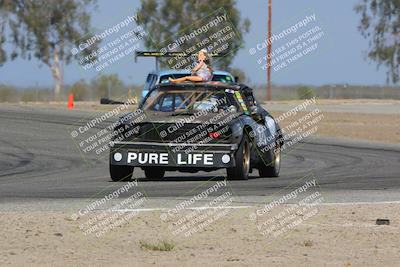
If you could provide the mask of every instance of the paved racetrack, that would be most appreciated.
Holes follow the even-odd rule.
[[[70,136],[70,126],[84,117],[90,117],[90,113],[76,110],[69,111],[58,109],[44,109],[3,104],[0,108],[0,201],[9,201],[13,199],[45,199],[86,198],[99,197],[120,187],[124,184],[110,182],[108,171],[108,158],[88,158],[89,164],[85,163]],[[267,196],[287,187],[293,187],[308,177],[315,177],[322,191],[326,192],[332,201],[387,201],[400,200],[400,150],[398,145],[379,145],[372,143],[326,139],[309,139],[298,144],[283,155],[281,178],[258,178],[256,170],[248,181],[235,181],[229,182],[230,189],[237,195],[243,197],[250,201],[253,197]],[[139,178],[139,184],[149,197],[187,197],[207,187],[207,180],[223,180],[225,172],[221,170],[216,172],[191,174],[175,172],[169,173],[164,180],[145,180],[143,171],[135,170],[133,177]]]

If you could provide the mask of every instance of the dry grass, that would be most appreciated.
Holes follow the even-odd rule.
[[[139,243],[141,248],[144,249],[155,251],[171,251],[174,249],[175,245],[174,243],[166,240],[163,240],[157,243],[150,243],[146,241],[142,240],[140,240]]]
[[[376,141],[392,143],[400,143],[400,129],[398,125],[400,125],[400,116],[392,114],[365,114],[357,113],[335,112],[322,112],[324,116],[322,120],[318,124],[318,130],[316,134],[321,136],[338,137]],[[308,113],[300,112],[294,117],[290,117],[280,122],[282,128],[283,128]],[[284,112],[279,111],[271,111],[272,114],[277,117]]]

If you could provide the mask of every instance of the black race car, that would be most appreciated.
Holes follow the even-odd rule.
[[[270,114],[257,103],[250,88],[241,84],[227,84],[215,82],[205,83],[161,84],[151,89],[137,110],[120,118],[114,129],[115,136],[110,151],[110,174],[113,181],[123,181],[131,179],[134,167],[139,167],[143,169],[147,178],[163,178],[166,171],[181,171],[186,172],[211,171],[223,168],[227,169],[227,178],[233,180],[247,179],[252,170],[257,168],[261,177],[277,177],[280,171],[281,157],[280,148],[283,143],[283,137],[279,126]]]

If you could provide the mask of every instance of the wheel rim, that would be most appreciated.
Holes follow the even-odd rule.
[[[246,175],[249,171],[250,163],[250,151],[247,139],[244,144],[243,153],[243,166],[244,172]]]

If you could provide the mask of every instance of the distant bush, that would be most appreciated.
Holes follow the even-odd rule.
[[[311,98],[315,96],[315,90],[313,88],[305,86],[300,86],[297,90],[297,94],[299,99],[307,99]]]
[[[117,74],[111,74],[109,75],[103,74],[98,76],[97,76],[93,79],[91,83],[91,87],[93,88],[94,97],[99,98],[103,97],[106,98],[119,98],[123,95],[124,96],[126,96],[128,91],[124,84],[122,80],[120,80]]]
[[[140,99],[141,91],[143,86],[134,84],[126,85],[114,75],[110,75],[99,79],[95,79],[89,82],[82,80],[76,82],[71,85],[66,85],[60,95],[60,100],[67,101],[69,93],[74,93],[74,101],[99,101],[101,97],[108,97],[108,89],[110,89],[110,98],[113,100],[122,101],[126,101],[126,99],[136,97]],[[20,87],[4,84],[0,84],[0,102],[43,102],[54,101],[54,92],[52,87],[36,86]]]
[[[32,90],[25,90],[21,92],[21,96],[20,98],[22,102],[35,102],[37,99],[36,91]]]
[[[16,89],[16,88],[9,86],[4,85],[0,85],[0,102],[13,102],[17,100],[17,97],[18,93]]]
[[[49,101],[53,100],[53,93],[52,89],[50,89],[43,87],[16,87],[8,85],[0,85],[0,102],[28,102],[45,101]]]
[[[88,91],[88,85],[85,81],[81,80],[72,85],[69,89],[68,91],[74,95],[74,100],[79,101],[85,100],[87,99]]]

